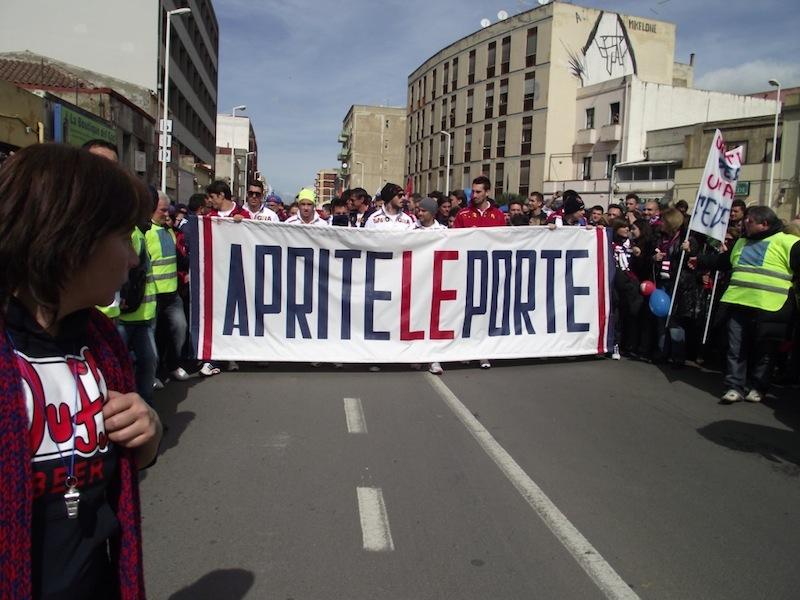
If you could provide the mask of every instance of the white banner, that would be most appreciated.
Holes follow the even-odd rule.
[[[720,131],[716,130],[709,153],[698,193],[689,228],[723,242],[729,221],[732,201],[734,200],[736,187],[741,168],[743,148],[741,146],[726,152],[724,140]]]
[[[239,223],[217,217],[192,219],[189,226],[191,265],[191,332],[198,358],[205,360],[399,363],[605,354],[610,346],[610,278],[613,270],[606,229],[521,227],[395,232],[332,227],[322,228],[244,220]]]

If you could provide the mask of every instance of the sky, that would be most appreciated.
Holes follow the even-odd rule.
[[[318,0],[213,0],[220,29],[220,58],[217,108],[222,114],[243,103],[248,109],[237,114],[250,116],[258,140],[258,167],[278,194],[293,197],[301,187],[312,187],[317,170],[338,167],[337,155],[341,148],[337,141],[344,117],[352,104],[406,106],[408,75],[439,50],[480,28],[481,18],[496,21],[500,9],[513,15],[538,5],[535,0],[350,0],[341,3]],[[800,86],[800,4],[795,0],[584,0],[573,4],[672,22],[677,24],[676,61],[688,63],[690,53],[695,52],[695,88],[748,94],[769,89],[768,79],[778,79],[784,88]]]

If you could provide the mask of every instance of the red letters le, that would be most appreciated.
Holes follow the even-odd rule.
[[[424,339],[424,332],[420,330],[414,331],[410,331],[411,282],[412,266],[412,251],[404,251],[402,261],[402,271],[401,282],[402,286],[401,295],[401,330],[400,337],[402,341]]]

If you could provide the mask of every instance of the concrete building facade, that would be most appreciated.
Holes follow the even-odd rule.
[[[583,181],[584,166],[590,168],[589,177],[602,176],[608,195],[607,162],[641,154],[652,110],[663,114],[668,104],[681,111],[684,100],[681,95],[693,81],[693,66],[674,62],[676,27],[672,23],[577,6],[556,0],[496,23],[450,44],[422,64],[408,78],[408,117],[405,172],[413,177],[416,191],[426,193],[446,186],[448,158],[450,189],[468,187],[474,177],[482,174],[491,178],[494,196],[504,192],[524,194],[537,190],[562,188],[554,183]],[[595,110],[593,127],[586,127],[586,110],[591,104]],[[591,164],[583,162],[590,146]],[[689,104],[699,106],[703,99],[698,97]],[[440,132],[449,132],[451,142],[448,156],[448,137]]]
[[[0,52],[29,50],[48,57],[57,57],[67,63],[132,84],[148,91],[156,99],[155,106],[158,110],[162,93],[166,30],[166,11],[178,8],[191,8],[192,14],[173,18],[170,53],[170,85],[169,108],[173,122],[173,169],[177,169],[182,157],[193,156],[195,162],[207,166],[214,163],[219,28],[211,0],[82,0],[78,2],[52,2],[48,0],[27,0],[23,2],[4,2],[0,11]],[[153,118],[159,119],[160,110],[149,112]],[[172,186],[176,185],[176,172],[171,172]],[[31,33],[31,23],[35,23],[35,34]]]
[[[233,196],[243,203],[247,184],[255,178],[255,172],[259,170],[258,161],[257,141],[251,120],[245,116],[235,116],[228,114],[217,114],[217,130],[215,163],[216,177],[227,181],[231,185]],[[231,162],[233,158],[233,171],[231,171]]]
[[[362,187],[373,195],[388,182],[404,185],[404,140],[406,132],[406,109],[399,107],[352,105],[344,119],[339,141],[343,145],[338,157],[341,166],[339,172],[341,185],[345,188]]]
[[[323,169],[316,173],[314,188],[318,205],[330,202],[336,195],[336,187],[338,172],[336,169]]]

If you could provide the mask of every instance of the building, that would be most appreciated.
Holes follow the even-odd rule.
[[[45,141],[45,110],[43,98],[0,79],[0,104],[3,108],[0,114],[0,164],[13,151],[26,146]]]
[[[225,179],[231,185],[233,196],[243,202],[247,184],[255,178],[255,173],[258,169],[257,143],[251,120],[245,116],[236,116],[228,114],[217,114],[217,128],[215,168],[218,179]]]
[[[318,205],[331,202],[336,195],[336,187],[338,172],[336,169],[329,169],[327,170],[320,170],[316,175],[314,188],[317,199]]]
[[[774,115],[698,123],[686,126],[650,131],[647,135],[647,153],[652,160],[618,170],[619,177],[615,181],[615,191],[622,194],[628,191],[636,192],[649,186],[662,186],[669,189],[664,199],[675,201],[683,198],[693,207],[715,129],[720,129],[729,148],[743,146],[743,163],[735,194],[748,204],[770,204],[783,219],[790,220],[800,212],[798,197],[798,178],[800,174],[800,92],[783,96],[783,105],[778,126],[772,198],[768,193],[772,160],[772,146],[774,131]],[[658,178],[651,177],[658,165],[670,166],[661,170]]]
[[[172,138],[172,163],[167,182],[168,190],[177,190],[179,164],[199,164],[202,171],[214,162],[217,93],[219,28],[211,0],[84,0],[76,3],[45,0],[25,0],[25,2],[4,2],[0,22],[0,52],[31,51],[46,57],[57,57],[66,63],[134,85],[145,90],[156,99],[155,108],[160,106],[166,38],[166,11],[178,8],[191,8],[191,14],[171,18],[169,106],[173,123]],[[150,111],[144,106],[152,118],[159,119],[160,110]],[[119,93],[138,103],[115,87]]]
[[[340,184],[345,188],[362,187],[373,195],[389,182],[404,184],[404,141],[406,129],[406,110],[400,107],[352,105],[343,121],[342,131],[339,137],[342,148],[337,158],[341,164],[340,173]]]
[[[674,63],[676,28],[672,23],[598,10],[555,1],[492,24],[447,46],[419,66],[408,78],[408,118],[405,171],[413,178],[415,189],[426,194],[435,189],[467,187],[478,174],[490,177],[495,197],[506,192],[526,195],[531,191],[564,189],[589,177],[608,198],[610,164],[625,159],[643,159],[644,137],[654,103],[662,110],[668,100],[675,102],[671,109],[680,109],[681,94],[671,89],[687,90],[693,79],[692,64]],[[769,108],[765,101],[750,99],[757,112]],[[687,124],[697,120],[694,112],[681,122]],[[745,111],[730,116],[752,116]],[[636,89],[636,101],[630,98]]]
[[[63,142],[78,146],[91,139],[101,138],[115,145],[121,163],[148,183],[157,183],[160,176],[157,161],[156,120],[144,106],[154,111],[156,105],[149,92],[138,86],[28,52],[0,54],[0,79],[37,94],[44,99],[43,123],[45,128],[44,140]]]

